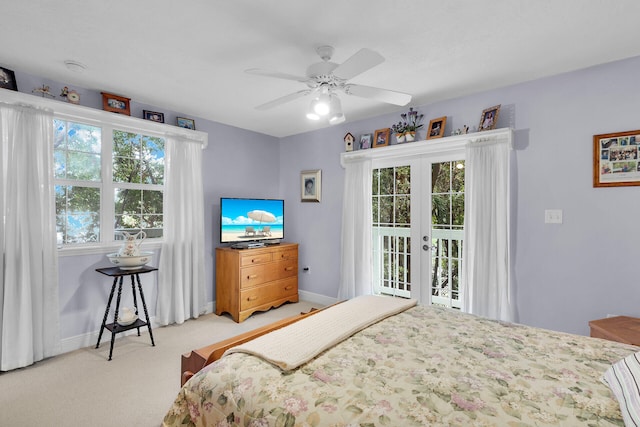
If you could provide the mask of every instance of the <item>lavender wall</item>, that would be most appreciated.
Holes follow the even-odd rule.
[[[588,335],[588,321],[611,314],[639,315],[640,285],[637,281],[637,263],[640,232],[635,220],[640,210],[640,187],[592,188],[592,138],[594,134],[640,129],[640,120],[638,114],[640,57],[630,59],[462,98],[416,107],[427,119],[448,116],[446,135],[466,124],[477,127],[482,109],[502,103],[498,126],[515,128],[514,183],[516,194],[514,214],[514,260],[517,305],[520,323]],[[289,237],[301,243],[301,263],[311,266],[311,274],[301,276],[301,288],[330,296],[336,296],[339,277],[338,268],[340,264],[339,237],[341,218],[343,170],[339,167],[339,153],[344,150],[342,139],[347,131],[356,136],[389,126],[398,120],[398,115],[387,115],[334,128],[283,138],[280,145],[280,186],[283,197],[294,202],[288,204]],[[323,200],[321,204],[303,204],[299,202],[298,176],[302,169],[323,169]],[[544,209],[563,209],[564,223],[560,225],[544,223]]]
[[[636,243],[640,238],[635,219],[640,209],[640,188],[629,187],[593,189],[592,184],[592,135],[602,133],[639,129],[637,101],[640,97],[637,75],[640,65],[640,57],[444,102],[416,107],[428,119],[448,115],[446,134],[464,125],[477,126],[482,109],[502,103],[498,127],[512,127],[516,130],[515,155],[514,263],[519,319],[521,323],[588,335],[588,320],[615,314],[639,315],[640,287],[636,282]],[[339,161],[345,132],[350,132],[357,137],[397,122],[399,115],[392,114],[280,139],[196,118],[196,128],[209,133],[209,146],[204,153],[204,170],[207,301],[214,302],[214,249],[219,243],[218,217],[220,196],[283,197],[286,209],[286,240],[300,242],[300,267],[310,266],[310,273],[300,273],[300,290],[335,298],[339,283],[341,213],[344,172]],[[93,269],[108,265],[104,254],[60,258],[61,336],[67,338],[95,332],[99,326],[110,284],[108,278],[100,278]],[[300,170],[322,169],[322,203],[300,203]],[[16,72],[19,89],[25,92],[48,83],[57,96],[62,84]],[[132,115],[141,117],[143,109],[165,112],[166,123],[172,123],[178,113],[132,101]],[[560,225],[544,225],[544,209],[563,209],[565,222]],[[155,314],[155,277],[146,274],[142,280],[151,310]],[[101,108],[100,92],[73,88],[80,91],[83,105]]]

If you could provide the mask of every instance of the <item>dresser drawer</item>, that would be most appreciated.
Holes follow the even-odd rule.
[[[260,265],[242,268],[240,279],[242,289],[259,285],[268,282],[297,275],[297,259],[293,259],[280,262],[276,262],[265,265]]]
[[[283,260],[291,260],[296,259],[297,261],[298,253],[297,249],[289,249],[287,250],[279,250],[273,253],[273,259],[274,261]]]
[[[242,267],[267,263],[273,260],[273,252],[264,252],[266,253],[249,254],[241,256],[241,260],[240,265]]]
[[[296,295],[298,291],[297,286],[297,277],[286,278],[266,285],[243,290],[241,292],[240,311],[250,309],[283,298]]]

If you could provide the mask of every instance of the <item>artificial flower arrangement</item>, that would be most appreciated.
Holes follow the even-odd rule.
[[[407,141],[413,141],[415,138],[416,131],[424,125],[421,122],[425,115],[419,113],[411,108],[410,108],[408,113],[401,114],[401,121],[391,126],[391,130],[395,133],[398,142],[404,142],[405,137]]]

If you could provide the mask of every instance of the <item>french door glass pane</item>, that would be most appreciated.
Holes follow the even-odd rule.
[[[432,163],[432,178],[431,211],[432,225],[431,245],[432,267],[431,300],[433,304],[442,305],[449,307],[460,308],[459,281],[459,267],[461,263],[462,248],[464,233],[464,161],[459,161]]]

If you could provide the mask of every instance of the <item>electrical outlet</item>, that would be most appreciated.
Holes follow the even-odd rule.
[[[553,210],[549,209],[551,210],[545,210],[545,223],[548,224],[562,224],[563,222],[563,211],[557,209]]]

